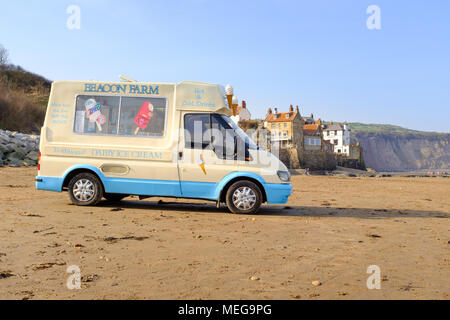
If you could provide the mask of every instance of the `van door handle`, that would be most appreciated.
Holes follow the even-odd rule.
[[[183,152],[179,152],[178,157],[180,161],[183,157]]]

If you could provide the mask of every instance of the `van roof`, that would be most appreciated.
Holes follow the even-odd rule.
[[[57,81],[53,81],[53,83],[83,83],[87,82],[92,83],[120,83],[125,84],[129,83],[134,84],[132,83],[141,84],[157,84],[174,85],[189,84],[193,85],[212,86],[219,86],[221,85],[202,82],[194,81],[182,81],[178,83],[162,82],[139,81],[119,81],[121,80],[113,81],[89,80],[55,80]]]

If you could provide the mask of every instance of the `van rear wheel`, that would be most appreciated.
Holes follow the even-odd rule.
[[[85,172],[75,175],[70,181],[68,186],[69,192],[69,196],[73,204],[80,206],[86,206],[95,205],[102,199],[103,193],[103,188],[101,183],[99,179],[93,174]]]
[[[228,190],[226,194],[226,203],[229,209],[232,213],[239,214],[254,214],[258,212],[262,203],[262,193],[259,187],[254,183],[250,181],[245,180],[243,181],[239,181],[231,185]]]

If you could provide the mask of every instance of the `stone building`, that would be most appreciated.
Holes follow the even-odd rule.
[[[247,102],[243,100],[241,103],[241,105],[237,107],[235,116],[231,116],[231,118],[235,123],[239,124],[239,122],[243,121],[247,121],[251,119],[251,114],[248,109],[246,103]]]
[[[363,153],[363,150],[359,143],[355,144],[351,144],[351,131],[346,121],[344,124],[336,123],[331,123],[329,124],[322,124],[323,130],[323,136],[324,140],[329,142],[333,145],[337,165],[346,167],[365,170],[365,165]]]
[[[278,112],[276,107],[273,112],[270,107],[264,121],[264,127],[270,132],[271,146],[279,149],[279,157],[289,168],[308,168],[316,170],[333,170],[336,166],[336,160],[333,153],[333,147],[327,142],[323,140],[321,120],[315,121],[313,115],[303,118],[300,113],[298,106],[294,109],[291,104],[288,112]]]
[[[306,124],[303,126],[304,144],[304,149],[307,150],[320,150],[323,148],[322,127],[318,124]]]
[[[346,122],[342,126],[339,122],[335,124],[333,123],[321,125],[323,126],[323,136],[324,140],[330,141],[334,146],[334,152],[338,154],[343,154],[350,157],[350,137],[351,131]]]
[[[277,108],[275,108],[273,113],[271,108],[268,109],[268,113],[264,121],[264,126],[270,133],[272,144],[277,143],[281,149],[302,147],[303,141],[303,121],[300,114],[298,105],[294,111],[293,105],[291,105],[288,112],[281,112],[279,113]]]
[[[337,165],[350,168],[365,170],[366,168],[364,158],[363,149],[358,142],[355,144],[351,144],[348,146],[349,150],[349,155],[348,155],[341,153],[336,154],[336,157]]]

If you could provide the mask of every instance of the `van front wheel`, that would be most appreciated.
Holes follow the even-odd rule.
[[[254,182],[243,180],[245,181],[239,181],[231,185],[226,194],[226,202],[229,209],[232,213],[239,214],[253,214],[257,213],[262,203],[262,194],[260,189]]]
[[[94,175],[90,173],[80,173],[73,177],[70,181],[68,186],[70,198],[73,204],[80,206],[86,206],[95,205],[102,199],[103,193],[103,188],[101,183],[99,179]]]

